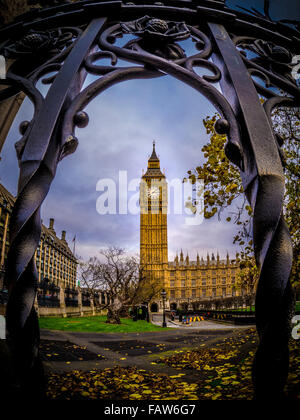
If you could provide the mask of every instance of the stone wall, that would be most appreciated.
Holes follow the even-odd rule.
[[[73,302],[72,306],[66,305],[65,296],[65,292],[61,287],[59,294],[59,306],[44,306],[38,305],[37,297],[35,303],[35,308],[37,312],[39,317],[76,317],[85,316],[106,315],[108,310],[104,309],[100,309],[106,302],[107,297],[105,295],[104,302],[101,297],[101,293],[100,292],[96,302],[96,308],[93,299],[90,299],[90,305],[83,304],[87,301],[82,299],[82,291],[79,287],[75,289],[77,293],[77,298],[76,303]],[[0,315],[5,315],[6,309],[6,304],[0,304]]]

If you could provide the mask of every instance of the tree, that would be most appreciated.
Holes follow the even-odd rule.
[[[248,286],[249,290],[254,290],[259,274],[253,255],[252,230],[252,218],[253,212],[245,197],[238,168],[230,163],[224,152],[224,147],[226,140],[226,136],[217,134],[214,128],[215,123],[220,117],[216,114],[211,117],[207,116],[203,121],[207,134],[211,136],[209,142],[203,146],[202,150],[205,160],[203,164],[188,172],[188,177],[193,184],[198,179],[203,179],[205,187],[204,198],[204,218],[210,218],[217,215],[220,220],[223,212],[227,208],[226,221],[235,224],[240,228],[233,238],[233,243],[238,243],[241,248],[238,258],[241,264],[241,270],[239,278],[239,285]],[[299,119],[300,113],[299,108],[280,107],[275,109],[272,114],[273,127],[279,144],[282,145],[281,153],[285,171],[286,187],[284,202],[284,213],[292,238],[294,253],[294,258],[291,276],[291,283],[299,287],[300,249],[300,222],[299,207],[300,203],[299,172],[300,123]],[[196,207],[197,203],[195,199],[190,205]]]
[[[137,257],[131,256],[126,256],[125,251],[117,247],[111,247],[100,251],[101,258],[93,257],[86,262],[80,263],[82,284],[87,287],[90,293],[97,291],[101,291],[106,293],[108,297],[108,302],[101,307],[107,309],[107,323],[120,324],[121,322],[120,318],[122,314],[127,313],[129,307],[140,304],[146,301],[148,302],[159,293],[159,285],[150,281],[147,271],[140,263]]]

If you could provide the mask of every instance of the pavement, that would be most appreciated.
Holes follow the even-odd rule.
[[[96,369],[101,369],[110,368],[114,366],[120,366],[124,367],[135,366],[140,369],[144,369],[159,373],[166,373],[169,375],[178,375],[178,370],[169,366],[155,363],[163,355],[171,354],[176,351],[183,352],[195,348],[204,347],[208,348],[213,346],[227,338],[237,335],[243,330],[249,328],[249,326],[243,326],[241,327],[219,324],[208,321],[201,321],[201,327],[178,326],[161,331],[137,333],[99,333],[46,330],[41,329],[41,342],[46,344],[47,340],[54,341],[68,342],[78,346],[83,346],[90,352],[99,355],[99,359],[91,360],[57,361],[45,360],[43,361],[46,372],[64,373],[73,370],[79,370],[86,371]],[[190,371],[185,380],[192,382],[197,378],[198,372]]]
[[[54,372],[60,374],[74,370],[88,371],[95,369],[103,369],[118,366],[126,367],[135,366],[140,369],[144,369],[159,373],[165,373],[169,375],[178,375],[178,369],[162,364],[156,364],[159,358],[177,351],[183,352],[196,348],[210,348],[221,342],[226,338],[237,336],[242,331],[251,326],[238,326],[209,321],[202,321],[188,325],[173,321],[167,320],[167,329],[153,332],[133,333],[99,333],[62,331],[41,329],[40,333],[43,362],[46,373]],[[74,357],[69,361],[70,352],[63,350],[68,347],[80,346],[86,354],[81,361]],[[63,356],[58,360],[51,360],[46,349],[50,345],[60,349]],[[5,339],[5,318],[0,315],[0,339]],[[191,383],[197,379],[198,371],[192,370],[185,377],[186,381]],[[163,319],[156,315],[154,323],[161,326]]]
[[[206,320],[198,322],[198,321],[187,324],[180,322],[177,320],[171,321],[170,319],[166,319],[167,327],[172,328],[184,329],[193,330],[230,330],[240,328],[240,326],[219,321],[208,321]],[[162,326],[162,315],[156,314],[152,321],[153,325]]]

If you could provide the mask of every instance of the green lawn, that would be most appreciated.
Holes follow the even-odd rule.
[[[127,318],[122,318],[120,325],[105,324],[106,316],[94,316],[92,317],[67,318],[43,317],[39,319],[40,328],[49,329],[80,332],[88,332],[111,333],[141,332],[164,330],[166,330],[166,328],[159,327],[141,320],[135,322]]]

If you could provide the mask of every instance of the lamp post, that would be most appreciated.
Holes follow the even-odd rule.
[[[166,292],[164,288],[161,293],[161,295],[163,303],[163,320],[162,327],[167,327],[165,315],[165,306]]]

